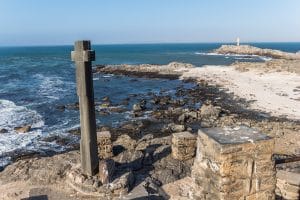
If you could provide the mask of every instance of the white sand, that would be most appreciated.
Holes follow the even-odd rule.
[[[290,119],[300,120],[300,75],[287,72],[265,73],[253,70],[246,72],[241,72],[236,70],[231,66],[206,66],[201,68],[192,68],[183,74],[182,78],[186,78],[191,77],[207,81],[212,84],[220,85],[232,92],[238,97],[244,98],[248,100],[255,100],[249,108],[263,111],[275,116],[285,116]]]

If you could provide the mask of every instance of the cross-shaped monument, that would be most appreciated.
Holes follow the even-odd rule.
[[[92,63],[95,59],[95,52],[91,48],[90,41],[76,41],[75,44],[74,51],[71,52],[72,61],[75,61],[76,67],[77,94],[79,98],[80,119],[81,131],[80,151],[81,155],[81,165],[83,173],[91,176],[98,173],[98,165],[99,161],[98,156],[95,115],[94,100],[93,80],[92,71]]]

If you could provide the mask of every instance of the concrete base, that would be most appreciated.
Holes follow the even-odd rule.
[[[117,196],[125,196],[132,187],[134,181],[134,177],[131,171],[127,172],[123,171],[124,172],[116,172],[113,178],[111,183],[106,184],[102,184],[98,176],[99,175],[90,176],[83,174],[80,165],[77,165],[67,172],[66,177],[66,183],[79,193],[86,195],[97,197],[101,197],[101,199],[111,199]]]

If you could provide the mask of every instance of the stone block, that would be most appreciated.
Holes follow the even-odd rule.
[[[108,159],[106,160],[101,160],[99,163],[99,180],[100,180],[102,184],[107,184],[111,182],[112,180],[113,175],[115,168],[115,164],[114,160]]]
[[[178,133],[174,133],[172,136],[172,155],[174,159],[183,160],[187,160],[192,158],[195,156],[196,146],[196,136],[192,134],[189,132],[180,132]]]
[[[97,139],[98,151],[98,155],[100,159],[107,159],[112,157],[113,155],[112,149],[111,134],[109,131],[104,131],[100,132],[97,132]]]
[[[205,195],[205,199],[272,199],[274,196],[275,184],[276,184],[274,163],[271,159],[274,147],[274,140],[268,136],[245,126],[230,128],[212,128],[199,130],[197,141],[197,149],[196,156],[192,170],[192,178]]]
[[[276,193],[277,195],[282,198],[288,200],[296,200],[300,199],[300,174],[298,173],[281,170],[278,170],[276,175],[277,179],[276,188],[277,186]]]

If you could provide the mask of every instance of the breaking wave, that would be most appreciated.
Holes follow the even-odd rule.
[[[224,54],[208,52],[197,52],[194,54],[198,55],[213,56],[225,56],[226,59],[230,58],[230,57],[235,59],[238,60],[250,60],[257,59],[257,58],[264,61],[268,61],[272,60],[272,58],[263,56],[256,55],[240,54]]]
[[[38,91],[39,94],[49,99],[57,100],[65,96],[66,94],[66,92],[71,91],[75,88],[75,83],[61,80],[61,77],[56,76],[52,76],[48,77],[41,74],[36,74],[35,77],[36,78],[40,80],[40,85]]]
[[[0,168],[10,163],[10,157],[7,153],[16,151],[20,149],[26,148],[32,145],[33,141],[42,134],[41,128],[45,125],[42,116],[35,111],[22,106],[17,106],[14,102],[6,100],[0,100],[0,129],[5,130],[0,135]],[[31,131],[25,134],[19,134],[13,129],[16,127],[23,126],[26,125],[31,125],[32,128]]]

